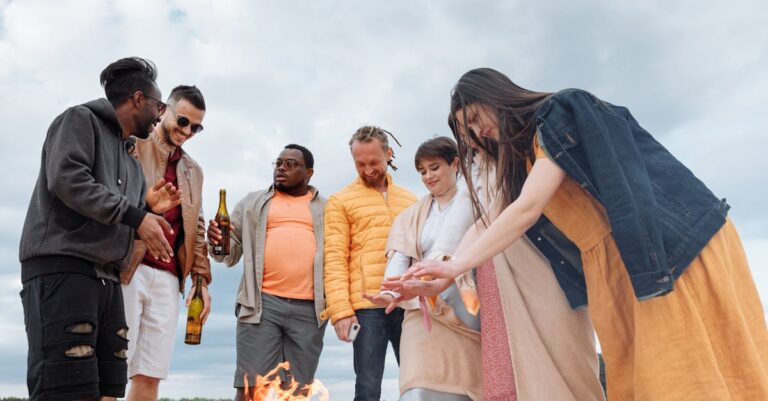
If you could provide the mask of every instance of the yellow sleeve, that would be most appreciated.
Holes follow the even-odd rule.
[[[539,144],[538,139],[538,135],[534,135],[533,145],[534,149],[535,158],[538,159],[547,157],[543,149]]]
[[[330,318],[332,324],[341,319],[354,315],[354,309],[350,300],[349,256],[350,252],[350,227],[345,208],[336,197],[331,196],[326,203],[324,215],[324,285],[326,301],[326,309],[321,315],[322,320]]]

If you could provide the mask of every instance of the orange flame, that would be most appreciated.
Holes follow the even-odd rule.
[[[302,385],[291,376],[289,382],[284,383],[279,374],[280,370],[290,371],[290,363],[286,361],[279,364],[264,376],[256,375],[254,386],[249,386],[248,376],[244,374],[244,391],[245,401],[330,401],[329,392],[321,382],[317,380],[310,384]]]

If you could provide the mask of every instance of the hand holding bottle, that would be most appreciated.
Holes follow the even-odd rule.
[[[211,298],[207,286],[201,286],[201,293],[203,304],[203,308],[200,317],[202,320],[202,325],[204,325],[207,320],[211,309]],[[188,297],[185,306],[189,307],[192,301],[193,297]],[[195,285],[190,289],[190,294],[195,294],[197,289]]]
[[[207,293],[207,288],[202,285],[202,276],[197,274],[195,281],[193,295],[187,300],[188,309],[186,330],[184,343],[194,345],[201,343],[201,337],[204,320],[203,312],[207,305],[209,309],[210,301],[210,297],[207,302],[203,302],[203,292]]]

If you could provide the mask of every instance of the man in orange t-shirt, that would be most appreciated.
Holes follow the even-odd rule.
[[[311,152],[303,146],[292,144],[286,146],[274,162],[274,184],[267,189],[250,193],[236,205],[231,215],[230,252],[227,256],[213,256],[215,260],[231,267],[243,259],[243,275],[236,299],[237,331],[237,359],[234,386],[237,390],[235,401],[244,400],[245,374],[250,385],[255,383],[255,375],[265,375],[283,361],[290,361],[290,371],[298,382],[308,385],[313,381],[323,343],[323,335],[326,323],[320,316],[325,304],[323,289],[323,213],[325,201],[309,183],[313,170],[314,161]],[[222,238],[215,222],[211,220],[208,229],[209,246],[213,246]]]

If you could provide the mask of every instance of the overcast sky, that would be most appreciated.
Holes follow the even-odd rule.
[[[446,122],[450,90],[462,73],[477,67],[494,67],[524,87],[545,92],[579,86],[608,101],[629,107],[637,119],[716,193],[732,205],[731,215],[742,236],[764,304],[768,296],[768,219],[765,151],[768,147],[768,29],[765,24],[768,3],[758,0],[733,3],[718,1],[507,1],[487,2],[414,0],[394,2],[288,1],[152,1],[146,0],[18,1],[0,0],[0,164],[0,222],[0,396],[26,396],[25,375],[26,342],[20,300],[19,235],[39,167],[41,146],[49,123],[66,108],[104,95],[97,78],[102,68],[118,58],[135,55],[153,60],[159,69],[158,83],[165,97],[177,84],[195,84],[204,92],[208,108],[203,131],[184,147],[205,169],[205,214],[215,214],[218,188],[227,188],[231,208],[244,194],[270,185],[271,162],[286,143],[307,145],[316,157],[314,183],[327,197],[356,177],[346,142],[358,126],[375,123],[393,132],[404,146],[395,150],[400,169],[393,178],[419,195],[426,193],[411,165],[417,144],[434,135],[450,135]],[[234,331],[233,302],[242,267],[227,268],[214,262],[212,292],[215,310],[204,330],[202,346],[184,346],[180,324],[171,376],[161,387],[161,396],[177,398],[198,396],[231,398],[234,367]],[[331,390],[332,400],[351,400],[354,381],[350,345],[339,342],[329,328],[318,376]],[[383,399],[397,400],[397,365],[389,359]]]

